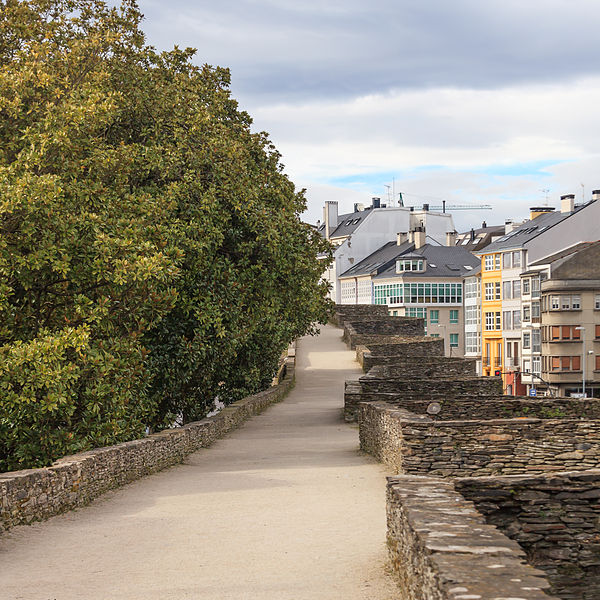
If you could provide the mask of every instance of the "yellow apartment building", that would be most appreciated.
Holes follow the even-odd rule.
[[[502,309],[502,256],[500,252],[481,253],[481,295],[482,307],[481,311],[482,329],[482,343],[481,347],[482,357],[482,375],[494,375],[496,371],[504,372],[503,363]]]

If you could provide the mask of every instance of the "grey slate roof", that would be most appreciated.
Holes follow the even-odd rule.
[[[468,274],[475,273],[481,261],[470,252],[460,247],[452,247],[427,244],[416,250],[413,243],[407,242],[399,246],[394,242],[389,242],[342,274],[340,278],[372,275],[377,279],[399,276],[396,272],[396,259],[400,257],[423,258],[427,260],[425,273],[407,272],[402,273],[403,278],[427,278],[438,277],[461,278]]]
[[[454,246],[450,247],[427,244],[422,247],[411,252],[411,256],[417,255],[426,259],[426,272],[403,272],[401,276],[405,279],[412,278],[418,279],[423,278],[461,278],[474,273],[481,263],[480,259],[464,248]],[[397,276],[395,263],[385,269],[378,272],[375,279],[381,279]]]
[[[354,277],[368,275],[387,267],[390,264],[395,265],[396,258],[414,249],[414,243],[406,242],[399,246],[394,241],[390,241],[370,255],[343,273],[340,277]]]
[[[330,238],[335,238],[347,236],[353,233],[356,228],[371,214],[370,209],[346,214],[338,215],[338,224],[330,233]],[[325,234],[325,225],[323,222],[318,229],[319,232],[324,238]]]
[[[508,234],[498,239],[488,246],[478,251],[478,253],[485,254],[504,250],[521,248],[528,242],[544,232],[580,210],[586,205],[577,206],[573,212],[565,213],[558,211],[550,212],[546,213],[526,222]]]

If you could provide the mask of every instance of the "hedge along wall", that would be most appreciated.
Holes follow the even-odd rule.
[[[576,599],[597,600],[600,596],[600,470],[582,472],[558,473],[534,476],[513,476],[458,479],[454,481],[455,489],[473,503],[489,524],[496,526],[509,537],[519,543],[526,552],[529,560],[539,568],[544,570],[551,584],[551,592],[566,600]]]
[[[424,415],[416,415],[383,403],[361,403],[359,413],[359,432],[361,448],[401,473],[449,477],[479,476],[600,468],[600,420],[563,419],[559,420],[524,419],[447,421],[435,421]]]
[[[472,503],[466,500],[455,491],[451,482],[429,477],[400,476],[388,478],[387,497],[388,544],[392,568],[399,582],[398,595],[399,600],[551,600],[544,592],[549,586],[542,572],[525,563],[525,554],[519,545],[488,524]]]
[[[76,507],[87,504],[105,492],[145,476],[182,462],[186,456],[202,448],[210,446],[213,442],[272,404],[284,398],[295,382],[295,352],[290,352],[279,383],[257,394],[247,397],[229,405],[214,416],[176,428],[149,435],[144,438],[109,447],[101,448],[62,458],[49,467],[10,472],[0,474],[0,531],[19,525],[45,519]]]

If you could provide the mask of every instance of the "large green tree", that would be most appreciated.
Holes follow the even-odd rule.
[[[228,70],[192,64],[192,49],[159,53],[145,44],[136,3],[127,0],[117,9],[96,0],[0,0],[0,469],[45,465],[60,455],[137,437],[148,427],[161,427],[202,417],[217,397],[227,403],[268,384],[284,346],[328,316],[317,253],[329,251],[316,233],[299,219],[305,201],[283,172],[279,156],[265,134],[251,132],[251,119],[230,96]]]

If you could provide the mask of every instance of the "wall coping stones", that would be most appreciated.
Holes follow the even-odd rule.
[[[397,476],[388,478],[388,542],[393,570],[400,583],[400,598],[405,599],[449,600],[470,599],[493,600],[550,600],[544,591],[550,587],[542,572],[526,564],[524,552],[518,544],[508,538],[495,527],[487,524],[472,502],[466,500],[455,490],[451,481],[423,476]]]
[[[0,473],[0,532],[15,526],[49,518],[66,511],[87,504],[107,491],[119,487],[137,479],[182,462],[186,456],[202,448],[210,446],[214,441],[239,426],[250,417],[260,413],[270,405],[283,399],[295,382],[295,352],[288,352],[280,382],[256,394],[242,399],[223,408],[219,413],[196,422],[152,434],[144,438],[106,447],[98,448],[61,458],[48,467]]]

